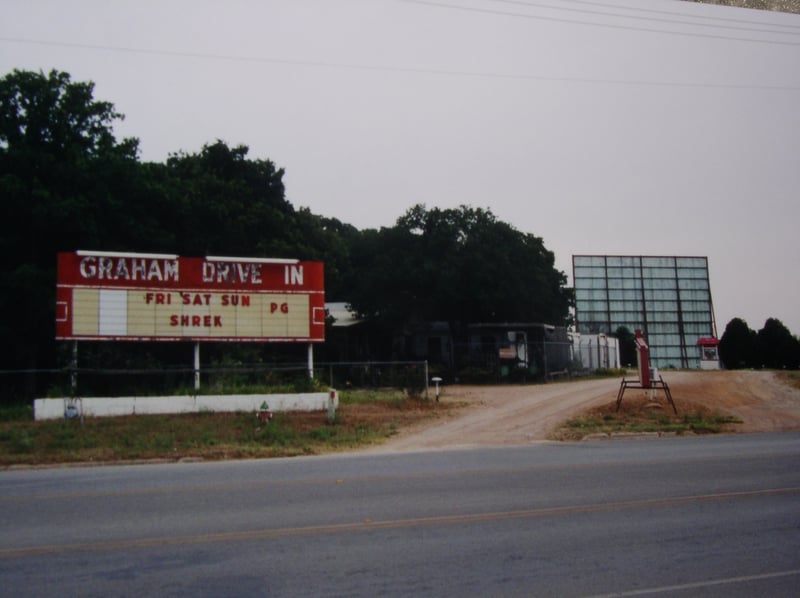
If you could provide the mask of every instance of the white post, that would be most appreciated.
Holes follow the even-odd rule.
[[[313,351],[313,343],[309,343],[307,352],[308,368],[309,378],[313,380],[314,376],[313,368],[314,366]]]
[[[195,341],[194,350],[194,388],[196,392],[200,390],[200,343]]]

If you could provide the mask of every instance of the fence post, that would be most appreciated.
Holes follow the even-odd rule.
[[[548,371],[547,348],[547,342],[543,340],[543,355],[544,375],[544,379],[547,383],[548,375]]]
[[[429,398],[428,369],[428,362],[426,359],[424,362],[424,366],[425,388],[425,399],[428,400]]]
[[[71,385],[71,392],[73,398],[77,395],[77,387],[78,381],[77,377],[78,359],[78,341],[74,340],[72,348],[71,369],[70,379]]]

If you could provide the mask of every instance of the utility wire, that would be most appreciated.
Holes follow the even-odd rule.
[[[701,38],[788,46],[799,47],[800,42],[758,39],[726,36],[707,33],[678,31],[618,24],[587,21],[558,17],[489,9],[452,4],[431,0],[399,0],[402,2],[459,11],[505,16],[535,20],[581,25],[608,29],[623,30]],[[627,17],[623,15],[612,15],[624,18],[637,18],[641,19],[644,17]],[[695,23],[686,23],[691,25],[702,26]]]
[[[251,56],[215,54],[185,51],[157,50],[129,47],[64,42],[19,38],[0,37],[0,42],[36,45],[87,50],[210,60],[272,64],[303,67],[418,74],[458,77],[486,78],[491,79],[617,85],[685,88],[734,89],[780,91],[800,91],[800,86],[677,82],[569,77],[510,74],[487,72],[361,64],[298,60]]]
[[[598,6],[602,8],[610,8],[616,10],[662,15],[673,17],[686,17],[692,19],[731,23],[740,23],[746,25],[763,25],[773,27],[784,27],[788,29],[800,29],[800,25],[792,25],[788,23],[781,23],[761,21],[757,22],[750,19],[736,19],[732,17],[725,17],[718,15],[713,16],[696,14],[671,10],[664,10],[656,8],[643,8],[639,6],[631,6],[623,4],[616,4],[605,2],[599,2],[595,0],[555,0],[561,3],[568,2],[572,4],[582,4],[586,6]],[[536,7],[539,3],[522,0],[485,0],[489,2],[496,2],[510,4],[525,4]],[[554,10],[561,10],[563,6],[541,5]]]
[[[581,0],[569,0],[583,5],[652,14],[665,15],[671,18],[660,18],[643,16],[629,15],[617,12],[607,12],[557,6],[524,0],[486,0],[496,3],[569,12],[602,16],[619,17],[625,19],[649,21],[729,30],[758,33],[769,33],[783,35],[800,35],[800,25],[786,25],[767,23],[759,24],[740,19],[732,19],[711,17],[703,15],[694,15],[660,10],[626,6]],[[753,25],[783,27],[797,30],[795,31],[781,31],[773,29],[754,28]],[[673,17],[682,17],[715,21],[707,24],[690,21],[677,20]],[[721,21],[730,22],[748,25],[748,27],[737,27],[717,24]]]

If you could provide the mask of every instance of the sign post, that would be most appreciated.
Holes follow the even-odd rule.
[[[635,329],[635,340],[637,352],[637,361],[639,373],[639,380],[642,387],[646,389],[651,387],[651,377],[649,357],[649,347],[642,334],[641,329]]]

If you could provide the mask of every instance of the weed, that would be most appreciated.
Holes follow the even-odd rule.
[[[397,405],[403,404],[409,398],[401,391],[357,390],[342,391],[339,396],[340,404],[345,405],[383,404],[390,403]]]
[[[152,443],[153,449],[159,452],[167,452],[171,450],[176,450],[175,443],[175,439],[173,433],[168,433],[156,436]]]
[[[335,437],[337,433],[336,429],[331,427],[321,427],[309,431],[309,437],[316,441],[325,442],[329,441]]]
[[[437,403],[410,398],[403,391],[348,391],[341,396],[334,424],[327,422],[327,412],[278,413],[266,424],[259,423],[253,412],[233,413],[207,413],[172,415],[136,415],[102,418],[86,417],[84,422],[59,420],[34,421],[29,417],[18,421],[0,422],[0,465],[70,462],[79,461],[105,461],[192,456],[211,459],[268,457],[316,454],[377,443],[395,434],[401,425],[437,416],[439,410],[458,409],[460,404]]]
[[[615,402],[595,409],[580,417],[571,419],[566,422],[551,435],[555,438],[566,440],[576,440],[593,433],[630,432],[653,432],[683,434],[688,432],[701,433],[716,433],[729,429],[731,425],[743,422],[735,417],[717,413],[712,413],[703,407],[691,408],[680,415],[674,415],[655,408],[647,399],[636,401],[630,401],[623,405],[621,410],[617,413]]]
[[[624,368],[597,368],[594,373],[595,376],[602,377],[623,377],[627,374],[627,370]]]
[[[8,452],[12,454],[28,454],[33,452],[36,446],[34,435],[26,430],[22,430],[18,431],[6,431],[6,436],[7,440],[4,443]]]
[[[202,446],[209,447],[214,446],[217,442],[216,438],[214,437],[213,433],[208,430],[202,430],[198,436],[196,442],[198,446]]]
[[[567,424],[570,428],[579,429],[593,429],[598,428],[603,424],[600,420],[596,418],[576,418],[567,422]]]
[[[4,405],[0,407],[0,423],[4,422],[31,421],[33,418],[33,409],[32,405],[25,403],[20,403],[16,404]]]
[[[273,446],[285,447],[294,442],[295,436],[293,431],[282,426],[279,418],[275,418],[268,424],[261,428],[256,437],[257,441],[264,445]]]

